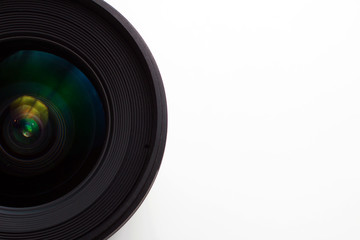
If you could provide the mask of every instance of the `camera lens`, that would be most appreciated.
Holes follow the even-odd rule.
[[[139,206],[149,191],[159,170],[165,146],[167,127],[167,113],[165,95],[160,74],[155,62],[144,41],[127,20],[110,6],[101,0],[86,1],[82,0],[17,0],[1,0],[0,5],[0,239],[106,239],[124,224]]]

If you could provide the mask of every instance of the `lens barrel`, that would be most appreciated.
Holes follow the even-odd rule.
[[[139,206],[150,189],[159,170],[165,146],[167,127],[167,112],[165,94],[160,74],[153,57],[141,37],[123,16],[102,0],[0,0],[0,239],[106,239],[124,224]]]

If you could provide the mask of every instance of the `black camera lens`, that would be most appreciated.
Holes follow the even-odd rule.
[[[158,172],[165,147],[167,116],[165,95],[159,71],[149,50],[137,32],[117,11],[101,0],[86,1],[82,0],[0,0],[0,239],[106,239],[128,220],[146,196]]]

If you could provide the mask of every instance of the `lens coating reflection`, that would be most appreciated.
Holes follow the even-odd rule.
[[[52,201],[72,190],[89,174],[96,164],[103,147],[106,135],[105,112],[101,99],[95,87],[86,75],[77,67],[65,59],[50,53],[32,50],[22,50],[3,57],[0,63],[0,182],[7,184],[0,184],[0,206],[23,207],[38,205]]]
[[[27,145],[31,148],[30,144],[37,142],[40,138],[41,134],[44,133],[43,128],[47,125],[48,119],[48,109],[44,103],[37,99],[33,97],[29,96],[24,96],[18,98],[10,104],[11,123],[9,128],[9,132],[11,136],[15,143],[22,144],[23,146]]]

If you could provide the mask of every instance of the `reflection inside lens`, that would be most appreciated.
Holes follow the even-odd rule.
[[[37,135],[38,131],[39,133],[39,128],[37,123],[33,119],[25,118],[20,120],[20,124],[19,125],[15,124],[15,127],[21,126],[20,127],[21,131],[23,136],[27,138],[31,137],[33,136],[33,132]],[[15,123],[19,122],[16,120],[15,120]]]
[[[44,127],[46,127],[48,119],[48,108],[42,101],[31,96],[22,96],[13,101],[10,105],[10,113],[12,122],[11,127],[11,133],[14,140],[19,143],[24,144],[30,144],[36,142],[40,137]]]
[[[34,206],[52,201],[64,195],[76,187],[88,176],[99,160],[106,137],[105,112],[100,96],[89,77],[73,63],[62,57],[47,52],[32,50],[19,50],[2,57],[0,51],[0,182],[5,183],[0,185],[0,206],[10,206],[21,207]],[[82,65],[86,71],[87,65]]]

